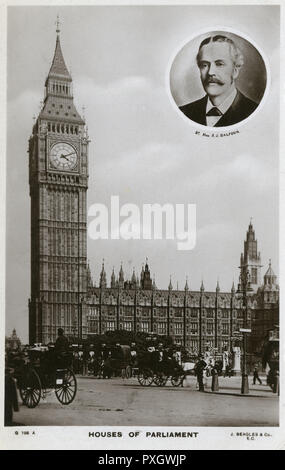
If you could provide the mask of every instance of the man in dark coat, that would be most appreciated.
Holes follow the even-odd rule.
[[[235,81],[238,76],[243,63],[243,57],[241,52],[230,38],[221,35],[217,35],[203,40],[200,46],[197,57],[197,64],[200,70],[201,81],[206,94],[203,98],[180,107],[180,110],[190,119],[202,125],[214,127],[222,127],[236,124],[245,119],[254,112],[258,105],[253,101],[241,93],[235,86]]]
[[[255,385],[256,381],[257,380],[258,380],[260,385],[262,384],[262,382],[259,376],[258,370],[257,366],[254,367],[253,376],[253,385]]]
[[[64,331],[62,328],[58,328],[58,337],[56,340],[54,350],[52,357],[54,362],[53,366],[55,366],[58,368],[63,368],[67,367],[69,363],[69,359],[68,355],[69,351],[69,342],[66,336],[64,336]]]
[[[55,350],[56,355],[61,355],[59,354],[65,353],[69,351],[69,343],[68,339],[64,335],[64,330],[61,328],[59,328],[58,331],[58,338],[57,338],[55,343],[55,347],[54,352]]]
[[[198,361],[195,366],[194,368],[195,374],[197,377],[197,379],[199,387],[199,391],[204,391],[203,374],[203,372],[207,364],[206,363],[203,359],[202,356],[199,356]]]

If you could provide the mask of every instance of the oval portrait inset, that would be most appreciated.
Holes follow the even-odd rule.
[[[170,90],[173,98],[180,111],[190,120],[201,125],[211,127],[225,127],[235,125],[249,118],[257,109],[265,93],[267,81],[267,72],[265,63],[259,51],[249,41],[238,35],[227,31],[212,31],[201,35],[190,41],[178,52],[171,66],[170,73]]]

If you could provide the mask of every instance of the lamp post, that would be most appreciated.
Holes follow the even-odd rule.
[[[247,293],[253,290],[250,285],[250,276],[248,270],[240,266],[240,276],[238,288],[237,293],[242,295],[243,317],[243,328],[240,329],[240,331],[243,335],[243,354],[242,375],[241,394],[249,394],[249,389],[247,369],[246,359],[247,353],[247,333],[251,333],[251,330],[247,328],[247,305],[248,307],[247,298]]]

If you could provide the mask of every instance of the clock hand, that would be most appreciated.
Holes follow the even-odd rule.
[[[61,154],[60,158],[65,158],[68,162],[69,160],[66,155],[62,154]]]
[[[65,155],[65,156],[69,156],[75,153],[74,151],[70,153]]]

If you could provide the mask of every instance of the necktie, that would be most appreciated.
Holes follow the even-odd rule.
[[[222,112],[216,107],[214,107],[210,109],[206,115],[209,116],[221,116],[222,114]]]

